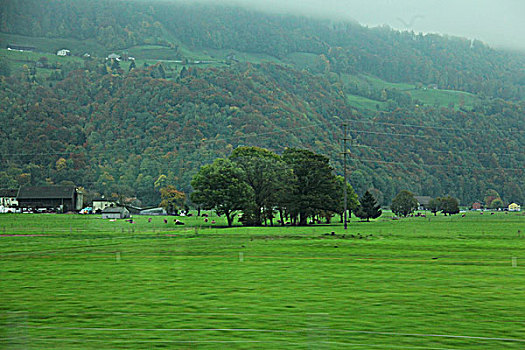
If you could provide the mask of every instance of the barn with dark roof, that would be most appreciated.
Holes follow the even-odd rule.
[[[18,205],[20,208],[24,208],[58,210],[63,212],[72,211],[77,211],[82,209],[83,201],[83,194],[74,186],[24,186],[19,189],[17,197]]]
[[[11,208],[9,207],[17,207],[18,203],[16,200],[16,198],[18,191],[17,189],[0,189],[0,206]]]

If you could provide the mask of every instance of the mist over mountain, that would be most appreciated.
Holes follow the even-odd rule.
[[[326,0],[322,1],[316,0],[225,0],[219,1],[197,0],[204,3],[215,4],[232,4],[263,11],[338,20],[353,20],[370,27],[386,25],[396,29],[427,33],[436,33],[462,37],[484,41],[493,47],[505,48],[525,51],[525,44],[522,39],[525,35],[525,27],[522,22],[525,17],[525,2],[520,0],[464,0],[460,1],[454,0]]]

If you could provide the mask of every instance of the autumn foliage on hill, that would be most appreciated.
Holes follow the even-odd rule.
[[[522,202],[524,155],[519,146],[523,143],[523,106],[500,100],[489,101],[470,110],[418,106],[414,105],[364,116],[350,109],[340,83],[313,74],[273,64],[238,64],[227,68],[192,69],[188,76],[165,79],[154,77],[155,67],[110,73],[94,65],[71,71],[60,81],[28,81],[16,76],[0,78],[0,182],[4,188],[18,185],[73,182],[94,193],[135,198],[143,204],[156,205],[162,200],[155,182],[163,175],[164,185],[172,185],[187,193],[191,192],[190,181],[199,167],[219,157],[226,158],[239,146],[259,146],[280,154],[287,147],[307,148],[329,157],[337,172],[341,175],[341,125],[344,120],[349,126],[349,135],[354,141],[350,144],[349,179],[359,196],[370,188],[386,204],[399,190],[407,188],[416,193],[438,196],[449,194],[466,203],[482,198],[485,188],[495,188],[506,201]]]

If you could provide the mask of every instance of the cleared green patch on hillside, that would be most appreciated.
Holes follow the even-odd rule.
[[[516,233],[523,225],[525,216],[518,214],[481,215],[476,211],[465,216],[416,218],[393,221],[388,215],[369,223],[352,221],[346,233],[340,225],[303,227],[207,228],[203,218],[177,218],[187,223],[176,227],[171,216],[164,224],[164,217],[134,218],[135,222],[101,220],[98,216],[48,215],[0,215],[0,265],[2,297],[0,301],[0,337],[7,348],[71,349],[160,348],[184,347],[258,349],[355,348],[521,349],[525,335],[522,325],[524,270],[521,259],[525,248],[525,240]]]
[[[285,61],[300,69],[305,69],[313,67],[318,59],[318,55],[310,53],[296,52],[290,54],[286,56]]]
[[[445,107],[449,107],[453,104],[456,109],[462,106],[465,108],[471,109],[474,105],[480,101],[479,97],[470,93],[459,91],[437,89],[436,87],[418,85],[407,83],[391,83],[372,76],[364,76],[360,75],[359,78],[362,79],[376,89],[397,89],[401,91],[409,93],[414,100],[417,100],[426,105]]]
[[[31,46],[35,48],[37,52],[54,53],[61,49],[69,49],[73,55],[83,55],[84,53],[88,53],[91,55],[104,56],[108,50],[94,40],[90,39],[86,40],[81,40],[66,38],[53,38],[31,37],[4,33],[0,33],[0,44],[2,48],[7,48],[8,44],[14,45]]]
[[[79,65],[79,66],[83,64],[83,59],[79,57],[69,56],[64,57],[49,53],[35,52],[26,51],[22,52],[13,50],[0,49],[0,57],[6,58],[12,73],[17,74],[27,71],[32,68],[35,69],[36,76],[43,77],[48,77],[53,71],[61,68],[64,64],[75,63]],[[36,67],[36,62],[45,57],[47,60],[47,67]]]
[[[350,106],[359,110],[380,110],[384,108],[385,104],[385,102],[373,100],[368,98],[356,95],[347,94],[347,99]]]
[[[180,59],[179,55],[176,48],[172,48],[163,46],[153,45],[144,45],[142,46],[136,46],[125,50],[129,55],[136,58],[154,60],[176,60]]]

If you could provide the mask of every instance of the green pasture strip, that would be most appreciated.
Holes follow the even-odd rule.
[[[56,54],[57,51],[61,49],[69,49],[73,54],[80,55],[87,53],[101,56],[105,54],[107,50],[93,39],[83,40],[79,40],[71,38],[55,38],[33,37],[18,35],[14,34],[0,33],[0,40],[2,48],[6,48],[8,44],[15,45],[30,46],[35,47],[35,51]]]
[[[0,342],[8,348],[74,349],[210,348],[261,349],[290,348],[480,349],[522,349],[525,336],[525,268],[525,238],[516,234],[525,224],[525,217],[519,213],[488,215],[468,212],[466,216],[413,218],[398,220],[384,217],[369,223],[352,221],[347,232],[340,225],[297,227],[226,228],[202,227],[202,218],[178,217],[187,225],[174,227],[163,222],[164,217],[133,218],[136,223],[103,220],[93,216],[67,215],[0,215],[0,227],[19,227],[57,226],[53,236],[0,236],[0,243]],[[171,227],[173,231],[149,232],[146,226],[158,222]],[[135,233],[114,232],[113,226],[137,225]],[[83,231],[69,233],[69,225]],[[517,257],[518,266],[512,267],[512,257]]]
[[[480,98],[470,93],[461,91],[438,89],[423,87],[418,88],[415,84],[405,83],[394,83],[388,82],[373,76],[365,75],[354,75],[342,74],[341,77],[344,84],[347,85],[356,83],[364,83],[368,84],[374,89],[395,89],[409,93],[414,100],[418,100],[422,103],[426,105],[444,107],[449,107],[452,103],[455,109],[461,107],[470,109],[480,102]],[[348,101],[354,108],[361,109],[377,110],[378,104],[381,110],[387,104],[381,101],[377,101],[364,97],[348,94]]]
[[[347,100],[350,106],[357,109],[362,110],[378,110],[378,106],[380,111],[386,104],[385,102],[372,100],[362,96],[354,95],[347,93]]]

